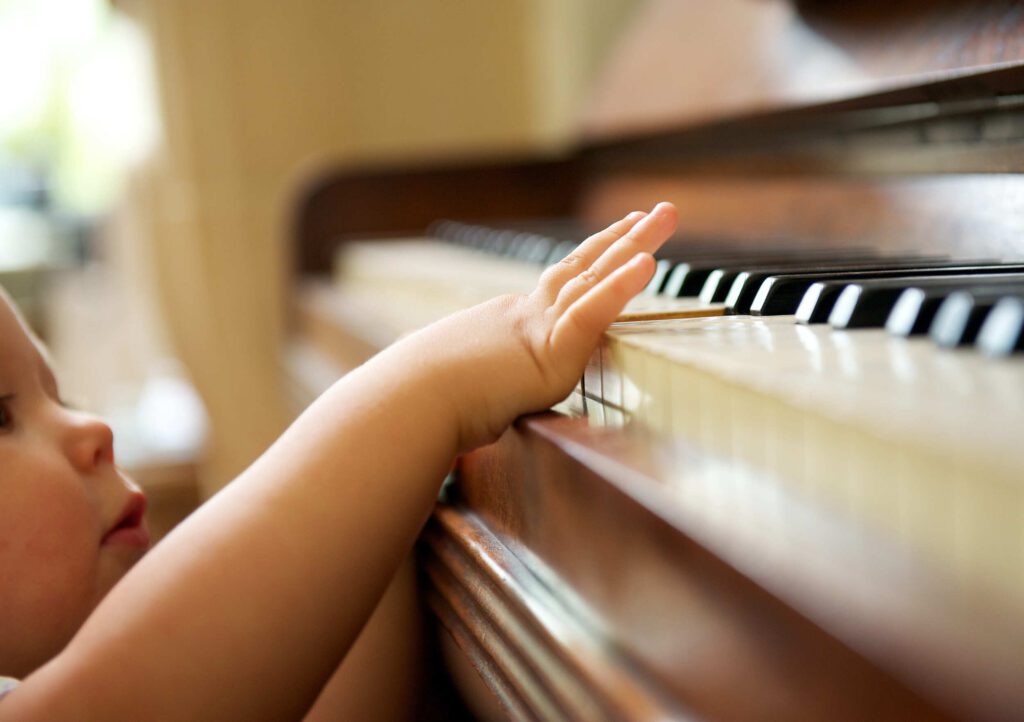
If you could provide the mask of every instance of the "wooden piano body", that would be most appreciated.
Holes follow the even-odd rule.
[[[783,404],[768,414],[756,399],[773,395],[685,363],[624,368],[611,340],[587,372],[592,384],[655,382],[640,405],[571,402],[559,411],[523,419],[496,444],[469,454],[421,539],[423,593],[436,619],[511,719],[1024,719],[1024,478],[1014,464],[995,457],[947,474],[940,454],[909,459],[884,418],[837,437],[850,423],[813,404]],[[684,235],[808,246],[849,244],[1000,259],[1024,259],[1024,12],[1010,2],[651,2],[643,8],[596,94],[576,147],[559,156],[339,172],[310,187],[296,214],[296,300],[291,370],[297,388],[314,386],[311,368],[351,368],[394,338],[394,330],[335,301],[327,275],[341,239],[419,235],[440,216],[500,223],[513,218],[574,218],[593,227],[662,199],[680,207]],[[766,458],[782,447],[819,457],[801,468],[815,475],[834,453],[849,505],[785,480]],[[1007,387],[1003,440],[1024,429],[1024,403],[1018,386]],[[979,386],[995,384],[1013,361],[969,364],[967,380]],[[923,406],[904,423],[923,434],[933,427]],[[964,438],[986,424],[963,408]],[[879,507],[872,518],[856,505],[869,495]],[[992,519],[993,538],[976,538],[987,517]],[[730,412],[715,406],[728,393]]]

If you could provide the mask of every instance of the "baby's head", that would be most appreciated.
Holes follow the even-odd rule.
[[[108,426],[95,417],[67,408],[61,401],[55,379],[42,346],[25,325],[7,296],[0,292],[0,500],[0,675],[22,677],[48,660],[62,649],[102,598],[143,554],[150,543],[142,521],[145,497],[114,466],[112,434]]]

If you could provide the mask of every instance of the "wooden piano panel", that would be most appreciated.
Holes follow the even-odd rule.
[[[827,102],[844,102],[907,88],[915,96],[917,87],[965,74],[1014,65],[1024,62],[1024,19],[1014,1],[979,2],[975,0],[893,1],[789,0],[656,0],[643,4],[607,68],[583,117],[583,134],[589,141],[718,122],[740,116]]]
[[[570,632],[550,645],[567,659],[565,671],[599,715],[580,717],[563,708],[563,719],[660,719],[691,714],[702,719],[943,719],[941,713],[757,586],[677,518],[671,518],[675,504],[657,479],[666,473],[655,460],[676,465],[673,474],[685,477],[687,461],[700,474],[699,452],[674,454],[666,460],[667,448],[648,436],[603,432],[571,418],[542,416],[523,421],[496,445],[466,458],[461,469],[461,494],[454,506],[442,509],[425,538],[429,570],[443,563],[444,548],[465,542],[466,528],[482,521],[470,534],[513,556],[527,554],[518,575],[523,599],[550,600],[545,615],[524,609],[522,623],[574,626],[586,642],[576,642]],[[486,658],[491,635],[481,634],[475,643],[485,648],[476,656]],[[482,582],[461,575],[471,597]],[[491,616],[486,605],[478,603],[469,618]],[[490,564],[480,559],[476,573],[486,577]],[[610,685],[608,681],[617,674],[626,678]],[[531,590],[530,585],[542,586],[544,595]]]
[[[325,272],[330,269],[338,239],[347,236],[374,236],[421,233],[429,223],[442,217],[492,219],[559,217],[571,215],[579,186],[578,165],[570,159],[541,159],[521,162],[461,162],[418,168],[386,168],[360,171],[352,170],[324,178],[305,189],[294,214],[295,270],[301,273]]]
[[[1024,176],[1014,173],[924,175],[913,177],[816,178],[807,176],[746,178],[640,173],[606,177],[590,185],[581,214],[595,225],[649,204],[652,197],[677,203],[685,234],[743,239],[760,239],[766,243],[784,241],[789,245],[870,245],[888,250],[945,253],[956,257],[1014,259],[1024,258]]]

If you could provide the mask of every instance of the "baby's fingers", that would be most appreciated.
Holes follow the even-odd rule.
[[[610,247],[630,231],[647,214],[636,210],[600,232],[593,235],[584,241],[571,253],[545,271],[541,279],[538,290],[544,294],[547,303],[552,303],[565,284],[590,267]]]
[[[568,281],[560,291],[554,304],[556,314],[562,313],[620,267],[639,253],[654,253],[675,230],[677,225],[677,211],[671,203],[659,203],[648,215],[638,222],[620,239],[605,249],[589,268]]]
[[[573,303],[556,322],[551,335],[551,346],[556,358],[566,353],[590,352],[597,344],[605,330],[621,312],[627,302],[639,293],[649,281],[654,271],[655,261],[650,253],[642,252],[620,267]]]

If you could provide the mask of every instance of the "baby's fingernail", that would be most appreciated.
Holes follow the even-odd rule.
[[[633,211],[626,216],[626,220],[634,221],[639,219],[646,215],[646,213],[642,211]]]
[[[671,203],[665,202],[658,202],[649,214],[650,217],[657,217],[661,221],[665,221],[674,216],[674,209]]]

